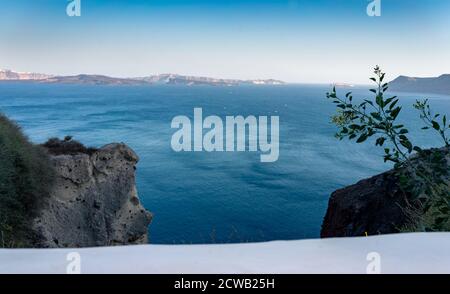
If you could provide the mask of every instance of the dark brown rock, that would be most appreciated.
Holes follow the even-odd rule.
[[[407,219],[402,208],[406,206],[405,194],[399,187],[397,183],[397,179],[393,172],[391,171],[363,180],[358,183],[336,191],[331,196],[326,214],[322,225],[321,238],[332,237],[360,236],[371,235],[393,233],[398,232],[399,228],[406,223]]]
[[[405,207],[411,207],[408,203],[407,199],[411,199],[411,195],[400,188],[398,178],[394,171],[389,171],[368,179],[365,179],[355,184],[336,191],[331,195],[327,211],[322,225],[321,238],[334,237],[361,236],[383,234],[396,233],[406,225],[410,220],[405,212]],[[444,148],[425,150],[421,157],[416,155],[411,158],[411,163],[416,166],[434,168],[429,166],[429,162],[432,162],[433,155],[438,155],[442,160],[442,169],[450,171],[450,147],[442,147]],[[442,178],[443,182],[450,184],[450,173],[443,173]]]

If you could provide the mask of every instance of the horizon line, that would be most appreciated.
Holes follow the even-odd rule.
[[[87,72],[70,74],[55,74],[33,71],[17,71],[7,68],[0,68],[0,72],[4,72],[7,71],[19,74],[31,74],[44,75],[50,77],[74,77],[83,75],[92,76],[99,76],[116,79],[125,79],[134,80],[142,78],[146,78],[156,76],[171,75],[184,77],[205,78],[228,81],[256,81],[260,80],[263,81],[272,80],[281,82],[284,84],[288,84],[292,85],[296,84],[319,85],[329,85],[353,87],[354,86],[367,86],[371,85],[369,79],[367,83],[342,81],[315,82],[313,81],[309,82],[299,81],[285,81],[274,77],[268,78],[236,78],[218,77],[201,74],[186,74],[169,72],[157,73],[151,73],[147,75],[125,76],[104,74],[100,73],[85,73]],[[417,78],[436,78],[450,74],[450,73],[444,73],[433,76],[416,76],[400,75],[393,79],[392,80],[400,77]],[[23,79],[22,81],[33,80],[31,79]],[[1,81],[7,81],[6,79]],[[19,79],[14,81],[20,81]]]

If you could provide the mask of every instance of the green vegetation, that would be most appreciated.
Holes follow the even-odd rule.
[[[51,138],[45,143],[41,146],[45,147],[48,152],[53,155],[59,155],[63,154],[68,155],[73,155],[82,153],[91,155],[98,150],[92,147],[86,147],[81,143],[75,140],[73,140],[72,136],[66,136],[62,141],[58,138]]]
[[[398,104],[399,100],[396,96],[385,97],[388,86],[384,81],[385,75],[378,66],[374,69],[375,77],[370,79],[376,84],[376,88],[369,90],[375,95],[374,99],[366,99],[359,103],[355,103],[351,92],[347,93],[344,98],[338,97],[335,87],[327,96],[338,107],[338,113],[331,120],[340,128],[336,135],[341,140],[345,138],[361,143],[371,137],[375,138],[375,145],[384,148],[384,161],[390,161],[394,163],[395,173],[399,180],[399,184],[409,204],[403,209],[410,220],[410,224],[400,230],[407,231],[450,231],[450,188],[448,159],[450,152],[450,141],[449,137],[450,125],[446,115],[434,114],[428,104],[428,100],[416,101],[414,106],[420,113],[420,117],[425,124],[424,130],[431,129],[436,131],[444,142],[444,147],[438,149],[424,150],[420,147],[413,144],[408,137],[409,131],[404,125],[397,123],[397,119],[402,109]]]
[[[31,144],[23,134],[18,126],[6,117],[0,114],[0,247],[23,247],[28,245],[32,237],[30,227],[30,223],[33,217],[43,200],[49,193],[53,177],[53,171],[46,153],[42,147]]]

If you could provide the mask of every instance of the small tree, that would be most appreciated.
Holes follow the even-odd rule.
[[[370,78],[377,86],[369,90],[375,95],[374,99],[365,99],[359,103],[355,103],[351,92],[347,93],[343,99],[338,96],[335,87],[327,96],[338,107],[338,112],[331,120],[340,128],[335,136],[341,140],[345,138],[361,143],[365,142],[369,137],[375,137],[375,145],[384,148],[384,161],[394,162],[394,167],[401,187],[413,196],[409,200],[414,202],[406,209],[412,220],[411,230],[450,230],[449,220],[450,188],[447,178],[448,172],[448,164],[446,160],[446,153],[442,149],[424,150],[420,147],[413,144],[408,136],[409,132],[405,126],[396,121],[402,109],[398,104],[399,100],[397,96],[385,97],[388,89],[388,83],[384,82],[385,75],[378,66],[374,70],[375,77]],[[433,114],[427,100],[418,101],[413,105],[420,113],[420,117],[425,124],[424,129],[432,129],[437,131],[448,149],[450,142],[448,134],[450,128],[446,115]]]

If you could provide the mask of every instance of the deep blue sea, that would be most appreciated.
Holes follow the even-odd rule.
[[[98,147],[111,142],[124,142],[133,148],[140,157],[137,172],[138,193],[145,207],[154,213],[154,220],[149,227],[151,243],[214,243],[247,242],[287,239],[318,238],[330,194],[335,190],[390,168],[382,159],[382,151],[370,143],[360,144],[334,139],[335,127],[329,122],[335,106],[325,98],[325,93],[330,90],[328,86],[308,85],[219,87],[205,86],[96,86],[0,83],[0,110],[19,123],[33,142],[41,143],[50,137],[70,135],[87,145]],[[193,116],[193,107],[202,107],[204,116],[217,115],[224,118],[228,115],[278,115],[280,120],[280,158],[275,163],[261,163],[258,152],[202,152],[176,153],[170,148],[171,137],[174,131],[170,126],[173,117],[179,115]],[[418,113],[411,107],[416,98],[428,97],[434,109],[450,114],[450,96],[416,94],[400,94],[404,109],[399,117],[411,127],[413,142],[426,147],[440,145],[439,137],[431,132],[419,131],[422,126]],[[357,97],[369,97],[370,93],[366,87],[351,89]]]

